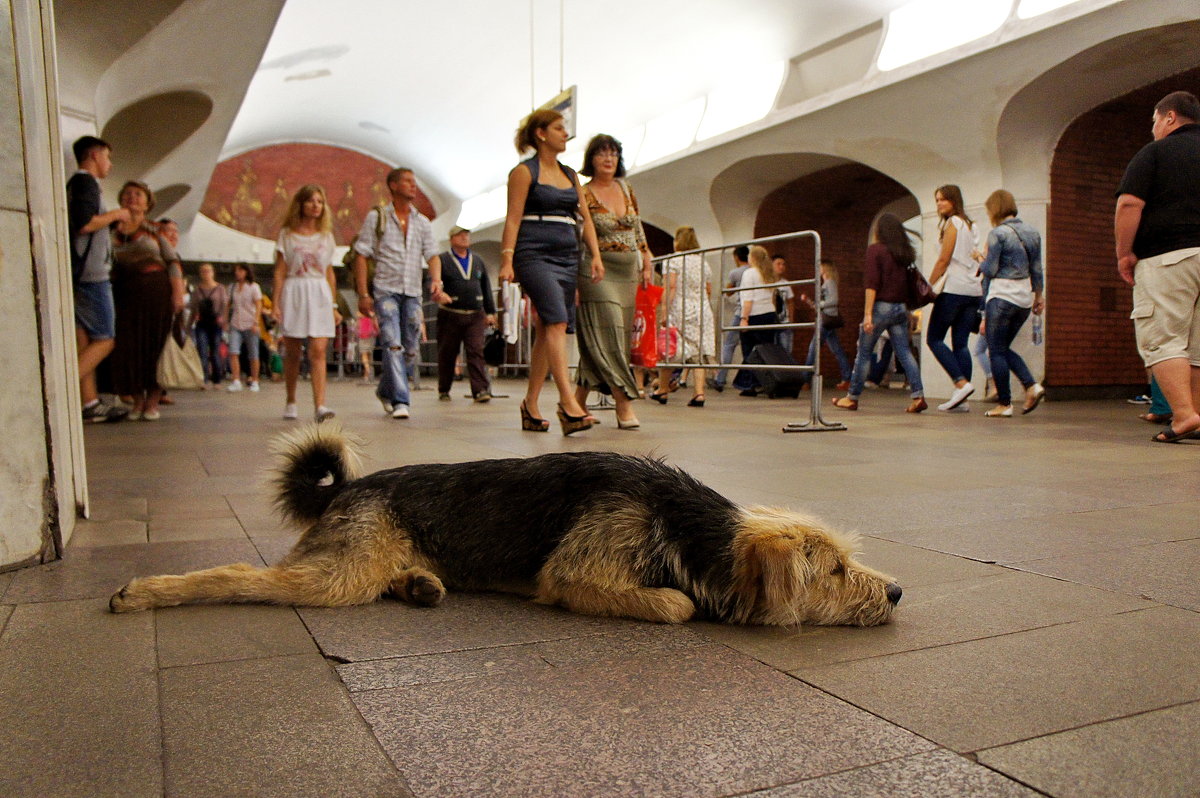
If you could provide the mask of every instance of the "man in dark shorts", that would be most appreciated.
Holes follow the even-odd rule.
[[[1133,318],[1139,353],[1165,395],[1172,412],[1171,426],[1154,437],[1155,442],[1174,443],[1200,436],[1200,282],[1200,123],[1200,99],[1188,92],[1178,91],[1167,95],[1154,107],[1151,141],[1131,159],[1117,192],[1115,235],[1119,275],[1133,287]]]
[[[74,142],[73,151],[80,169],[67,182],[68,213],[80,390],[84,423],[119,421],[129,413],[127,409],[109,406],[99,399],[94,370],[111,352],[114,345],[115,315],[110,281],[111,245],[109,226],[116,221],[129,221],[129,210],[122,208],[111,211],[104,210],[99,182],[111,172],[110,146],[98,137],[85,136]]]

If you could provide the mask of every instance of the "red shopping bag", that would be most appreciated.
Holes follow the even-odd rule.
[[[631,365],[652,369],[657,366],[656,311],[664,289],[659,286],[639,286],[636,294],[633,327],[631,334]]]
[[[657,351],[659,356],[669,361],[674,359],[677,355],[678,351],[678,328],[672,325],[668,326],[660,327],[657,332]]]

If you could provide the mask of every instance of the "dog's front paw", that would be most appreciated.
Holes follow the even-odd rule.
[[[149,601],[137,588],[137,580],[133,580],[110,598],[109,606],[110,612],[121,613],[147,610],[153,606]]]
[[[410,587],[411,601],[422,606],[438,606],[445,597],[445,590],[442,584],[435,578],[424,576],[417,576],[412,581]]]

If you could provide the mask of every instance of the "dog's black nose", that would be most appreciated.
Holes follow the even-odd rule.
[[[903,590],[897,583],[892,583],[887,586],[885,591],[888,600],[894,605],[898,603],[902,596]]]

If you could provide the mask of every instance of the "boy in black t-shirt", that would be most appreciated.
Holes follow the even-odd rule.
[[[122,420],[129,410],[112,407],[101,401],[97,393],[95,369],[112,350],[114,345],[114,310],[109,274],[111,266],[111,244],[109,226],[118,221],[129,221],[129,211],[123,208],[107,212],[103,207],[99,182],[111,172],[110,145],[95,136],[85,136],[74,142],[73,151],[80,168],[67,182],[69,231],[81,397],[84,422],[97,423]]]

